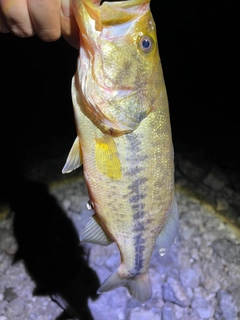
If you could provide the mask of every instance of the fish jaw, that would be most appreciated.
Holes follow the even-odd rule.
[[[78,91],[82,97],[81,109],[84,113],[102,132],[113,136],[117,136],[134,131],[145,117],[147,117],[154,107],[154,100],[149,97],[149,90],[153,90],[148,85],[158,81],[154,75],[153,69],[159,65],[159,59],[155,26],[149,7],[149,0],[135,0],[116,2],[105,2],[101,5],[97,4],[93,4],[90,0],[73,0],[73,8],[80,30],[80,52],[78,64],[78,70],[75,76]],[[146,55],[139,47],[140,40],[147,33],[153,42],[153,50]]]

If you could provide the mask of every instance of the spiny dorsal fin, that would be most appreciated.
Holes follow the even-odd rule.
[[[78,137],[76,137],[68,156],[65,164],[62,170],[62,174],[69,173],[82,165],[82,152],[80,147],[80,143]]]
[[[98,244],[103,246],[107,246],[111,244],[113,241],[108,237],[99,224],[96,214],[94,214],[90,219],[86,225],[84,229],[81,234],[80,241]]]

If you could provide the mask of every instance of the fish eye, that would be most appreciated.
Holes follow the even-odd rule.
[[[149,36],[144,35],[144,36],[141,37],[139,41],[139,45],[141,49],[143,52],[147,52],[147,53],[153,50],[154,46],[154,40]]]

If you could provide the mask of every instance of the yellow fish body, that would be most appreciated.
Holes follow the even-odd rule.
[[[83,164],[85,179],[89,193],[91,205],[95,213],[81,234],[81,240],[106,245],[115,241],[120,251],[121,263],[118,269],[103,283],[98,292],[105,292],[124,285],[133,297],[142,302],[150,300],[152,292],[148,268],[155,242],[161,252],[170,247],[176,237],[178,221],[177,206],[174,197],[174,176],[173,153],[167,95],[158,50],[155,26],[149,7],[150,0],[134,0],[115,2],[105,2],[100,5],[100,0],[72,0],[72,6],[80,31],[80,51],[77,70],[72,83],[72,96],[78,136],[75,141],[63,169],[63,173],[70,172]]]

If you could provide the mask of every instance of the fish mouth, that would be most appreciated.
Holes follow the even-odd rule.
[[[98,36],[102,29],[106,27],[120,25],[135,19],[137,19],[145,13],[149,8],[150,0],[124,0],[120,1],[88,0],[72,0],[72,6],[75,17],[80,30],[80,33],[85,34],[85,37],[95,39],[94,35]]]
[[[94,10],[95,10],[94,18],[104,26],[109,25],[113,25],[129,21],[136,17],[140,13],[144,10],[146,6],[149,6],[150,0],[110,0],[80,0],[86,7],[87,11],[92,15]],[[76,7],[79,0],[73,0],[73,3]]]

